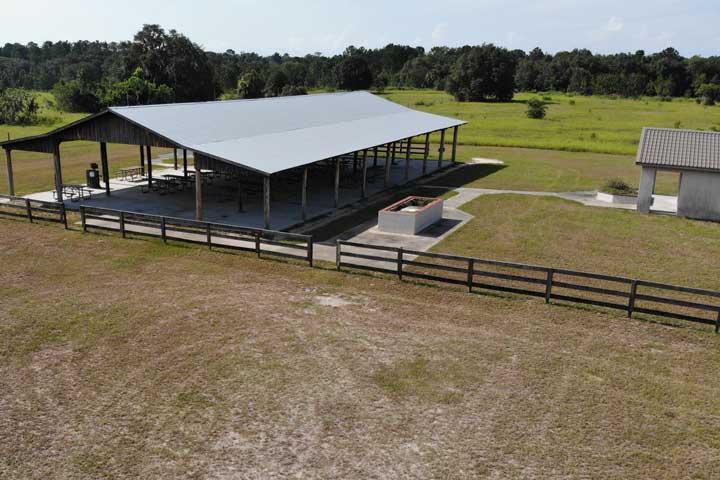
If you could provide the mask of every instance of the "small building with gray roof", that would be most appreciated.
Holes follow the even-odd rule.
[[[666,171],[679,172],[680,176],[677,209],[678,216],[704,220],[720,221],[720,132],[658,128],[643,128],[636,163],[642,168],[638,198],[637,211],[648,214],[652,207],[657,171]]]

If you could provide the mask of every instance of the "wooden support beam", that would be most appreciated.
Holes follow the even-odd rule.
[[[56,141],[53,147],[53,159],[55,174],[55,180],[56,198],[58,202],[63,202],[63,196],[62,187],[63,183],[61,165],[60,148],[60,144]]]
[[[144,175],[145,173],[145,147],[141,145],[139,148],[140,148],[140,158],[141,174]]]
[[[263,200],[264,206],[264,225],[265,229],[270,229],[271,225],[270,218],[270,194],[271,196],[270,187],[270,176],[265,176],[263,179]]]
[[[106,195],[109,196],[111,195],[110,188],[110,178],[108,160],[107,145],[105,142],[101,142],[100,145],[101,165],[102,171],[102,175],[104,180],[105,186]]]
[[[453,130],[453,137],[452,152],[451,159],[453,163],[457,163],[457,156],[458,136],[458,132],[459,128],[457,125]]]
[[[405,161],[405,166],[404,179],[406,183],[409,181],[410,177],[410,169],[411,151],[411,147],[412,137],[411,137],[407,139],[407,147]]]
[[[425,139],[425,148],[423,160],[422,170],[422,174],[425,175],[427,172],[427,164],[429,156],[430,148],[430,133],[427,133]]]
[[[153,173],[152,172],[152,155],[151,148],[148,144],[147,149],[147,172],[148,188],[152,188]]]
[[[302,220],[304,223],[307,219],[307,192],[308,176],[308,172],[309,168],[305,167],[303,170],[302,177],[301,205],[302,213]]]
[[[173,149],[174,165],[174,169],[177,170],[178,168],[178,153],[176,148]]]
[[[334,188],[334,208],[339,208],[339,203],[340,181],[340,176],[341,160],[338,156],[336,159],[335,169]]]
[[[151,148],[149,144],[147,147],[148,151],[147,155],[148,165],[148,187],[152,188],[152,146]]]
[[[391,163],[391,159],[389,155],[386,155],[385,163],[384,168],[384,187],[387,188],[389,187],[390,181]],[[388,144],[387,149],[388,154],[390,151],[390,145]]]
[[[396,150],[397,142],[393,142],[392,145],[392,157],[391,164],[394,165],[396,161]]]
[[[377,167],[378,157],[378,147],[374,147],[373,150],[373,167]]]
[[[240,213],[244,212],[243,195],[242,181],[241,179],[238,183],[238,212]]]
[[[13,197],[15,194],[14,182],[12,160],[12,154],[10,149],[5,149],[6,163],[6,168],[8,188],[8,194]]]
[[[367,149],[363,150],[362,165],[362,179],[361,194],[361,198],[363,199],[367,198],[367,180],[368,174],[367,176],[368,170],[367,166],[368,154]]]
[[[444,158],[445,144],[445,129],[444,129],[442,130],[441,131],[441,135],[439,151],[438,162],[438,169],[442,168],[442,163]]]
[[[353,155],[353,174],[354,176],[357,172],[358,166],[358,151],[355,151]]]
[[[185,149],[183,149],[183,167],[184,177],[187,178],[188,176],[188,163],[187,150]]]
[[[202,196],[203,178],[197,161],[195,167],[195,219],[199,221],[203,221],[203,200]]]

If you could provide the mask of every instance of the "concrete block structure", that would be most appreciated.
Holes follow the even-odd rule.
[[[642,213],[649,213],[652,209],[656,177],[658,171],[671,171],[680,173],[677,215],[695,219],[720,221],[720,133],[677,129],[644,128],[636,162],[641,168],[641,175],[638,198],[637,210]]]
[[[444,201],[440,198],[434,198],[416,197],[412,196],[402,200],[380,211],[378,217],[378,229],[383,232],[410,235],[415,235],[434,224],[442,220]]]

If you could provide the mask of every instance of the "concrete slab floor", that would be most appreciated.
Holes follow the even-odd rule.
[[[107,196],[104,190],[92,190],[92,199],[75,202],[65,200],[66,208],[76,210],[82,205],[191,219],[195,217],[195,191],[192,187],[176,192],[142,192],[143,181],[130,182],[119,179],[110,179],[111,195]],[[220,177],[203,186],[204,221],[233,224],[259,228],[264,228],[264,217],[261,185],[257,181],[243,187],[243,212],[238,211],[238,200],[237,183]],[[301,208],[301,171],[294,175],[271,180],[271,229],[284,230],[303,222]],[[334,175],[326,170],[311,168],[308,178],[308,193],[307,220],[334,212]],[[361,201],[362,168],[354,170],[350,164],[346,163],[341,174],[339,206],[344,207]],[[375,168],[372,160],[368,158],[368,176],[367,195],[372,196],[384,191],[384,158],[379,158]],[[390,187],[405,184],[405,159],[399,159],[390,167]],[[167,174],[181,175],[183,170],[176,170],[170,165],[153,162],[155,179]],[[410,163],[409,182],[422,178],[422,161],[413,159]],[[53,201],[53,191],[30,194],[26,197],[39,200]],[[436,159],[427,162],[428,176],[440,169]],[[442,169],[453,164],[448,161],[442,163]]]

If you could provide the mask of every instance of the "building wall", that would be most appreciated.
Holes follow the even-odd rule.
[[[681,176],[678,200],[678,216],[686,217],[696,219],[720,221],[720,173],[684,171]]]

